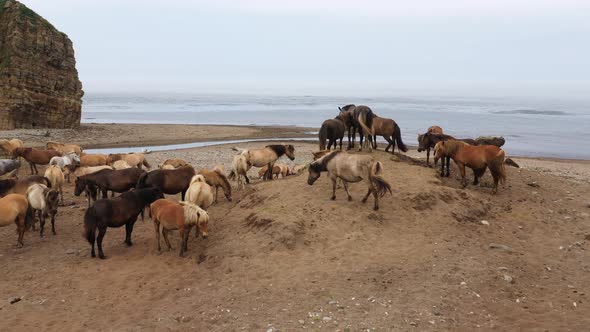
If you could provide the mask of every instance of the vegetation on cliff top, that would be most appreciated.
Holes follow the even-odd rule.
[[[15,1],[13,2],[17,2],[19,11],[20,17],[26,19],[30,22],[35,25],[39,23],[52,30],[57,31],[55,27],[45,19],[34,11],[23,4],[19,2]],[[12,0],[0,0],[0,15],[3,13],[6,3]]]

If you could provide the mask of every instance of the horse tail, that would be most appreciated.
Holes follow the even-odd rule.
[[[30,204],[28,204],[25,216],[25,230],[31,229],[30,228],[34,222],[35,218],[34,217],[33,209]]]
[[[383,166],[381,162],[374,162],[371,167],[371,171],[369,177],[370,180],[379,197],[383,197],[387,192],[392,193],[390,184],[386,181],[382,177],[378,175],[383,171]]]
[[[500,183],[504,184],[506,180],[505,157],[505,152],[501,149],[500,149],[496,156],[490,161],[489,166],[490,170],[494,176],[499,178]]]
[[[407,146],[403,143],[401,135],[401,130],[399,126],[396,122],[394,122],[395,138],[397,144],[399,149],[404,152],[407,152],[408,150]]]
[[[84,236],[87,240],[88,242],[92,244],[95,239],[96,223],[97,216],[94,207],[90,207],[86,212],[84,218]]]
[[[150,165],[147,160],[147,159],[144,158],[142,163],[143,165],[144,166],[148,168],[148,169],[152,167]]]
[[[233,169],[229,174],[228,178],[232,180],[234,180],[236,177],[236,173]]]
[[[513,167],[520,168],[520,166],[514,161],[510,158],[506,158],[504,162],[505,164]]]
[[[49,188],[52,188],[52,183],[49,178],[44,176],[43,179],[47,184],[45,185]]]
[[[143,173],[139,178],[137,183],[136,188],[137,189],[145,188],[146,186],[147,177],[149,173]]]
[[[367,135],[373,136],[374,134],[372,128],[369,128],[366,122],[366,113],[360,113],[358,117],[358,121],[363,130],[366,134]]]
[[[319,147],[320,151],[325,150],[326,148],[327,130],[327,126],[323,124],[319,132]]]

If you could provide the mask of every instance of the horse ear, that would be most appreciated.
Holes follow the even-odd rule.
[[[342,112],[343,111],[341,107],[338,107],[339,111]]]

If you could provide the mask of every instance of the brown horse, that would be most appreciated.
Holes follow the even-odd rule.
[[[75,182],[75,189],[74,193],[77,197],[88,188],[97,187],[102,193],[102,198],[107,198],[109,189],[111,191],[113,197],[115,192],[122,193],[134,188],[142,175],[146,174],[146,171],[138,168],[128,168],[130,169],[116,170],[110,170],[106,169],[98,172],[78,177]]]
[[[33,214],[32,210],[29,206],[27,199],[24,195],[18,194],[11,194],[0,199],[0,227],[4,227],[14,223],[16,223],[18,236],[17,247],[21,247],[24,245],[23,238],[25,230],[29,228],[33,221]]]
[[[341,116],[342,121],[344,122],[345,128],[348,133],[348,143],[347,150],[354,148],[354,144],[357,126],[357,125],[354,119],[354,110],[357,105],[351,104],[342,107],[338,107]]]
[[[275,179],[279,179],[278,178],[281,173],[281,169],[279,166],[275,165],[273,165],[272,174]],[[261,179],[264,179],[268,171],[268,166],[263,166],[258,172],[258,174]],[[330,150],[326,150],[324,151],[328,151]]]
[[[111,161],[108,155],[100,154],[87,154],[83,153],[80,157],[80,166],[83,167],[90,167],[99,166],[110,165]]]
[[[326,150],[326,140],[328,140],[327,150],[330,150],[333,144],[335,150],[337,145],[337,141],[339,140],[340,150],[342,150],[342,142],[344,135],[346,129],[344,119],[348,116],[342,113],[332,119],[328,119],[323,122],[319,132],[319,150]]]
[[[373,136],[372,128],[373,120],[376,116],[368,106],[360,105],[354,108],[353,113],[354,116],[353,119],[359,132],[359,138],[360,142],[359,151],[361,151],[363,147],[369,147],[369,150],[372,151],[373,143]],[[364,146],[363,143],[363,139],[365,139]],[[354,143],[354,137],[353,140]]]
[[[193,226],[197,226],[197,235],[200,233],[205,240],[208,236],[208,227],[209,217],[206,211],[194,204],[183,202],[177,203],[167,199],[160,199],[150,204],[150,216],[154,222],[158,251],[161,251],[160,238],[160,225],[162,225],[162,234],[169,250],[173,249],[168,239],[168,232],[172,230],[179,230],[181,240],[179,256],[182,256],[187,250],[188,237]]]
[[[29,164],[31,170],[31,174],[38,174],[38,169],[37,171],[36,165],[45,165],[49,164],[51,159],[57,156],[61,156],[60,152],[53,150],[44,150],[33,148],[17,148],[14,153],[15,156],[24,158]]]
[[[254,149],[244,150],[242,153],[246,158],[247,163],[251,166],[258,167],[262,167],[267,165],[269,170],[266,175],[264,179],[272,180],[272,168],[277,159],[284,155],[285,155],[291,160],[295,160],[295,149],[293,145],[267,145],[266,147],[259,149]]]
[[[467,144],[461,141],[453,140],[439,141],[435,146],[435,154],[438,158],[447,157],[452,158],[459,168],[462,179],[462,184],[464,188],[467,184],[465,169],[466,166],[473,169],[474,177],[474,185],[479,184],[479,179],[485,172],[488,167],[494,180],[493,194],[497,193],[498,182],[504,183],[506,179],[506,173],[504,164],[505,156],[505,152],[501,149],[495,146],[489,145],[475,146]]]
[[[129,246],[132,246],[131,237],[133,228],[139,214],[143,212],[144,208],[148,206],[153,202],[164,197],[161,191],[156,188],[144,188],[126,192],[114,198],[97,200],[96,203],[87,209],[84,218],[84,236],[91,245],[91,257],[96,257],[94,245],[96,240],[98,246],[99,256],[102,260],[106,258],[102,249],[102,242],[108,227],[120,227],[125,225],[126,231],[125,243]],[[96,236],[96,230],[98,230],[98,236]]]
[[[216,167],[212,171],[206,170],[200,170],[197,174],[203,175],[206,181],[206,183],[215,188],[215,203],[219,202],[218,201],[218,192],[219,188],[222,188],[225,196],[227,200],[231,202],[232,200],[231,186],[229,181],[227,177],[220,168]]]
[[[64,155],[70,152],[75,152],[78,156],[82,154],[83,149],[78,145],[72,144],[65,144],[57,142],[47,142],[46,145],[47,149],[51,149],[60,152],[60,154]]]
[[[181,193],[182,200],[184,200],[186,192],[190,185],[191,179],[196,173],[192,166],[183,166],[173,170],[158,169],[144,174],[139,178],[136,187],[137,189],[151,187],[159,188],[164,193],[170,195]]]
[[[427,166],[430,166],[429,161],[430,149],[433,149],[437,143],[441,141],[445,141],[451,139],[461,141],[471,145],[478,145],[476,141],[472,139],[467,138],[463,139],[457,139],[452,136],[443,134],[430,133],[428,132],[424,134],[418,135],[418,141],[419,143],[418,152],[427,151]],[[448,176],[450,175],[450,158],[445,158],[447,159],[443,159],[441,167],[441,177]],[[438,157],[434,156],[434,164],[436,165],[438,161]],[[445,172],[445,163],[446,165],[446,175]]]
[[[27,190],[29,186],[35,183],[43,184],[51,188],[51,184],[50,180],[43,176],[36,175],[32,175],[22,179],[10,179],[0,180],[0,197],[3,197],[9,194],[15,193],[17,194],[26,195]]]
[[[348,201],[353,200],[348,189],[348,183],[353,183],[363,181],[368,185],[368,191],[362,202],[366,202],[371,193],[374,197],[374,210],[379,210],[378,198],[384,196],[387,191],[391,192],[391,186],[379,175],[383,168],[382,164],[376,161],[371,157],[366,155],[350,154],[343,151],[334,151],[311,163],[309,169],[308,184],[311,185],[320,177],[321,173],[327,171],[332,183],[333,193],[331,199],[336,200],[336,191],[337,179],[341,179],[348,197]]]
[[[383,118],[376,115],[373,119],[372,129],[373,135],[373,148],[377,150],[376,136],[380,135],[388,142],[388,146],[386,147],[385,151],[386,153],[391,146],[392,149],[392,154],[394,154],[395,147],[397,142],[398,147],[402,152],[407,152],[407,148],[403,142],[401,136],[401,130],[397,123],[393,119]]]

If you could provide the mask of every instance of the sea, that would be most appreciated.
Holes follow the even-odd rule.
[[[319,128],[324,120],[338,116],[338,107],[348,104],[367,105],[379,116],[393,119],[399,124],[404,142],[410,145],[417,145],[417,135],[426,131],[430,125],[440,125],[445,133],[460,138],[474,138],[480,136],[502,136],[507,140],[504,148],[509,155],[519,156],[582,159],[590,159],[590,100],[560,100],[547,98],[449,97],[416,97],[388,96],[378,97],[298,96],[213,94],[209,95],[87,93],[83,100],[82,123],[192,124],[212,124],[278,126],[295,126]]]

